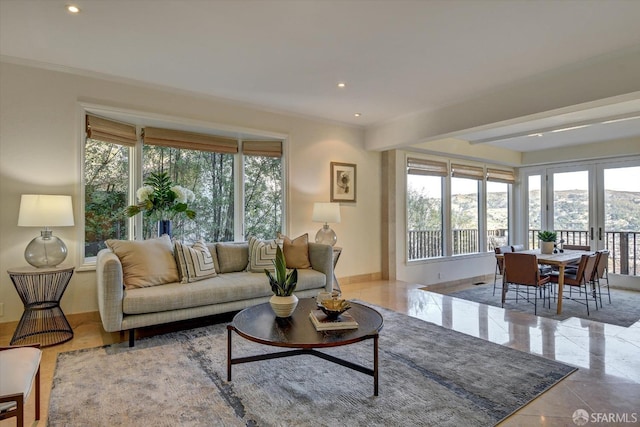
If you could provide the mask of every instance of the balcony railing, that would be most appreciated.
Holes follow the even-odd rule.
[[[606,231],[605,236],[605,248],[610,251],[609,262],[609,272],[619,274],[640,276],[640,232],[616,231]],[[415,260],[439,257],[443,256],[442,248],[443,244],[442,232],[438,230],[409,230],[408,235],[408,260]],[[453,231],[453,248],[452,252],[454,255],[478,252],[478,230],[472,229],[458,229]],[[558,234],[558,240],[563,239],[565,244],[578,245],[590,245],[589,231],[577,230],[556,230]],[[508,235],[506,229],[488,230],[487,240],[490,250],[496,247],[508,244]],[[538,230],[530,229],[528,238],[529,242],[528,248],[539,248],[539,241],[537,236]]]

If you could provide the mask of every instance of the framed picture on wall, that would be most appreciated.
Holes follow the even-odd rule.
[[[330,189],[331,193],[330,198],[330,202],[356,202],[356,177],[356,164],[341,163],[335,162],[331,162],[330,183]]]

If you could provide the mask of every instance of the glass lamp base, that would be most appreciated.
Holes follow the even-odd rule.
[[[320,244],[324,244],[328,245],[333,246],[337,243],[337,237],[334,231],[326,224],[317,232],[315,238],[315,242]]]
[[[41,236],[36,237],[30,242],[25,250],[25,260],[31,265],[37,268],[50,267],[54,267],[60,264],[66,259],[67,253],[67,248],[63,241],[57,237],[52,235],[50,230],[41,231]]]

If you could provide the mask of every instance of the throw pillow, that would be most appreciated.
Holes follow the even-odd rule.
[[[122,264],[125,289],[155,286],[179,281],[179,277],[176,263],[174,259],[172,242],[166,234],[158,238],[140,241],[116,240],[111,239],[106,241],[106,245],[117,255]]]
[[[250,237],[249,242],[249,265],[248,270],[255,273],[263,273],[265,269],[273,272],[275,269],[273,262],[275,260],[277,248],[278,246],[276,240],[268,240],[266,241],[260,240],[254,237]]]
[[[279,238],[283,240],[283,251],[286,261],[286,266],[291,269],[295,268],[302,269],[306,269],[311,268],[308,245],[308,234],[306,233],[292,240],[288,237],[283,235],[279,235]]]
[[[179,272],[180,273],[181,283],[189,283],[217,276],[212,256],[204,240],[197,241],[190,247],[179,242],[176,242],[174,251]]]
[[[248,242],[221,242],[216,244],[216,249],[218,261],[220,268],[219,273],[224,273],[245,271],[248,266]]]

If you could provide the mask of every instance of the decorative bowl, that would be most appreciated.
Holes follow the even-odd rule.
[[[343,299],[327,299],[322,301],[319,307],[327,316],[330,320],[336,318],[350,308],[351,308],[350,302]]]

